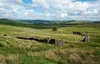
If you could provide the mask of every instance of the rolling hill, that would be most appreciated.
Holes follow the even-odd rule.
[[[95,24],[91,24],[81,25],[82,24],[76,25],[71,24],[69,28],[68,26],[60,27],[58,29],[58,31],[53,31],[50,29],[42,29],[41,25],[36,25],[34,26],[39,27],[41,27],[41,29],[37,29],[33,27],[34,25],[28,24],[23,23],[21,22],[17,22],[13,20],[3,19],[1,19],[0,22],[0,63],[3,64],[99,64],[100,62],[100,29],[99,30],[100,24],[96,25],[96,27],[91,25],[94,25]],[[35,37],[40,38],[38,37],[45,38],[53,38],[63,40],[65,41],[65,43],[64,45],[60,47],[53,44],[44,43],[33,40],[28,40],[18,39],[15,37]],[[83,36],[71,34],[73,33],[73,31],[81,32],[83,33],[88,32],[89,34],[89,41],[87,42],[81,42],[81,40],[85,37]],[[54,24],[54,26],[57,26],[57,24]],[[46,28],[49,25],[45,25]],[[90,25],[93,27],[89,27]]]

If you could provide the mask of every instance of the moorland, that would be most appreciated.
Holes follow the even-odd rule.
[[[18,20],[0,19],[0,64],[100,64],[100,22],[93,22],[75,21],[76,20],[70,21],[64,21],[58,22],[52,21],[54,22],[47,21],[35,20],[35,22],[28,21],[23,20],[23,21]],[[63,46],[57,46],[54,44],[50,44],[41,42],[34,40],[26,40],[15,38],[17,37],[23,37],[30,38],[28,37],[45,38],[50,38],[63,40],[65,42]],[[88,32],[88,42],[84,42],[80,41],[84,38],[84,36],[78,35],[73,34],[73,31],[80,32],[84,34],[87,32]],[[55,31],[52,30],[53,27],[57,27],[57,30]],[[37,21],[41,21],[42,22],[37,22]]]

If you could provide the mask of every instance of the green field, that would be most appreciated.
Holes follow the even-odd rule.
[[[53,31],[50,29],[37,29],[33,27],[27,26],[21,26],[5,24],[1,23],[0,26],[0,64],[100,64],[100,31],[99,26],[100,28],[100,23],[98,24],[84,24],[72,25],[68,27],[66,26],[62,27],[64,26],[58,28],[58,31]],[[36,41],[32,40],[23,40],[15,38],[18,36],[25,37],[35,37],[48,38],[52,38],[64,40],[65,42],[64,46],[62,46],[60,47],[53,44],[49,44]],[[85,37],[83,36],[77,35],[73,35],[72,32],[74,31],[78,31],[83,33],[88,32],[89,34],[89,41],[87,42],[81,42],[81,40]],[[6,36],[3,35],[6,34]],[[44,26],[47,27],[49,26]],[[55,24],[54,26],[56,26]]]

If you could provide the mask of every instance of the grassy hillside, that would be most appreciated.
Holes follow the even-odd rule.
[[[93,22],[79,21],[73,21],[75,20],[71,21],[57,21],[59,22],[55,21],[48,21],[44,20],[46,21],[42,20],[21,20],[23,21],[17,20],[4,19],[0,19],[0,24],[7,25],[15,26],[22,27],[26,27],[38,29],[50,29],[55,26],[59,28],[60,27],[69,27],[73,26],[82,27],[95,27],[100,28],[100,22]]]
[[[100,25],[99,23],[96,27],[94,26],[90,27],[90,24],[82,25],[73,25],[69,27],[60,27],[59,26],[58,31],[53,31],[50,29],[35,29],[34,27],[32,28],[25,26],[17,26],[20,24],[13,26],[15,25],[10,25],[11,23],[8,22],[7,24],[6,24],[1,23],[0,26],[0,63],[3,64],[99,64],[100,62],[100,29],[99,30]],[[66,41],[66,43],[61,47],[56,46],[52,44],[44,43],[32,40],[23,40],[15,38],[18,36],[27,37],[38,37],[47,38],[45,37],[59,39]],[[88,32],[89,32],[89,42],[85,43],[80,41],[81,40],[85,37],[83,36],[77,35],[73,35],[72,32],[74,31],[78,31],[83,33]],[[5,35],[6,33],[6,37]],[[8,24],[9,23],[9,26]]]

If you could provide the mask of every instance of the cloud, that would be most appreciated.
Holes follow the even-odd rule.
[[[71,17],[72,18],[76,16],[82,19],[84,19],[88,20],[88,18],[94,19],[93,18],[93,17],[97,18],[94,16],[96,16],[100,17],[99,14],[100,16],[100,6],[99,8],[100,4],[100,0],[99,0],[95,2],[85,2],[77,1],[73,2],[72,0],[62,0],[64,1],[60,0],[40,0],[42,1],[39,0],[34,0],[34,4],[35,2],[36,1],[40,2],[39,3],[40,5],[40,3],[44,5],[42,6],[46,5],[45,6],[47,5],[43,3],[46,3],[50,6],[47,8],[51,8],[48,10],[52,9],[52,12],[50,13],[53,13],[57,16],[55,17],[60,19],[58,20],[63,19],[65,20],[67,17]],[[74,18],[77,20],[79,19]]]
[[[92,2],[83,2],[75,0],[74,1],[72,0],[32,0],[32,3],[24,3],[24,1],[22,0],[0,0],[0,17],[3,18],[18,19],[39,19],[54,20],[70,20],[68,19],[72,20],[70,19],[75,20],[100,20],[100,0],[99,0]]]
[[[41,7],[45,9],[48,9],[49,8],[49,4],[45,1],[47,0],[32,0],[33,4],[33,5],[37,5],[37,7]]]
[[[15,3],[19,4],[23,4],[23,1],[21,0],[14,0],[15,2]]]

